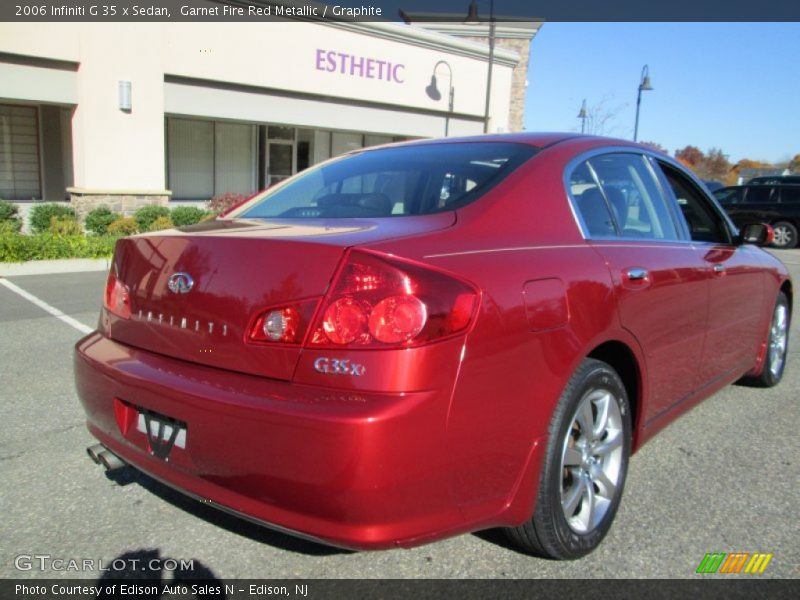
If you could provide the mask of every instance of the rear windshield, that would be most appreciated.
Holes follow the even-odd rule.
[[[307,170],[278,187],[266,191],[229,216],[243,218],[369,218],[428,214],[456,209],[474,201],[535,153],[538,149],[524,144],[485,142],[419,145],[392,147],[348,155]]]

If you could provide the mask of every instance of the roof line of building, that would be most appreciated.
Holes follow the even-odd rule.
[[[357,32],[375,37],[396,41],[425,48],[439,50],[466,57],[487,60],[490,52],[488,45],[482,44],[429,30],[418,26],[389,22],[345,22],[329,21],[324,25]],[[520,55],[516,52],[495,46],[494,53],[494,63],[512,67],[516,66],[520,60]]]

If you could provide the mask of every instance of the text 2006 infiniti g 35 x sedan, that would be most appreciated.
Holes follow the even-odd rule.
[[[784,369],[793,290],[785,266],[756,246],[770,241],[770,227],[755,223],[738,232],[699,181],[666,156],[624,141],[560,134],[524,134],[415,142],[352,153],[307,170],[255,197],[219,219],[191,227],[131,237],[118,241],[98,330],[76,344],[75,379],[91,433],[102,443],[89,453],[108,466],[127,463],[188,494],[265,524],[335,545],[361,549],[412,545],[482,528],[504,527],[523,550],[561,559],[580,557],[597,546],[609,529],[621,499],[630,454],[674,418],[720,388],[743,377],[763,387],[777,384]]]

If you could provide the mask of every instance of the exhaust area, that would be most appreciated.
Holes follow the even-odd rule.
[[[96,444],[87,448],[87,453],[94,462],[101,465],[108,471],[113,471],[124,467],[128,464],[101,444]]]

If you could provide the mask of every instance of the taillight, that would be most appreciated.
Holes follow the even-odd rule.
[[[310,299],[280,306],[272,307],[260,310],[248,328],[247,341],[252,342],[277,343],[300,344],[304,338],[319,299]]]
[[[124,284],[118,280],[112,268],[108,276],[104,298],[104,305],[107,310],[122,318],[127,319],[131,317],[130,289]]]
[[[471,285],[437,270],[393,258],[353,250],[349,255],[317,315],[308,344],[313,347],[362,347],[385,348],[414,346],[434,341],[462,332],[469,326],[477,306],[478,293]]]

